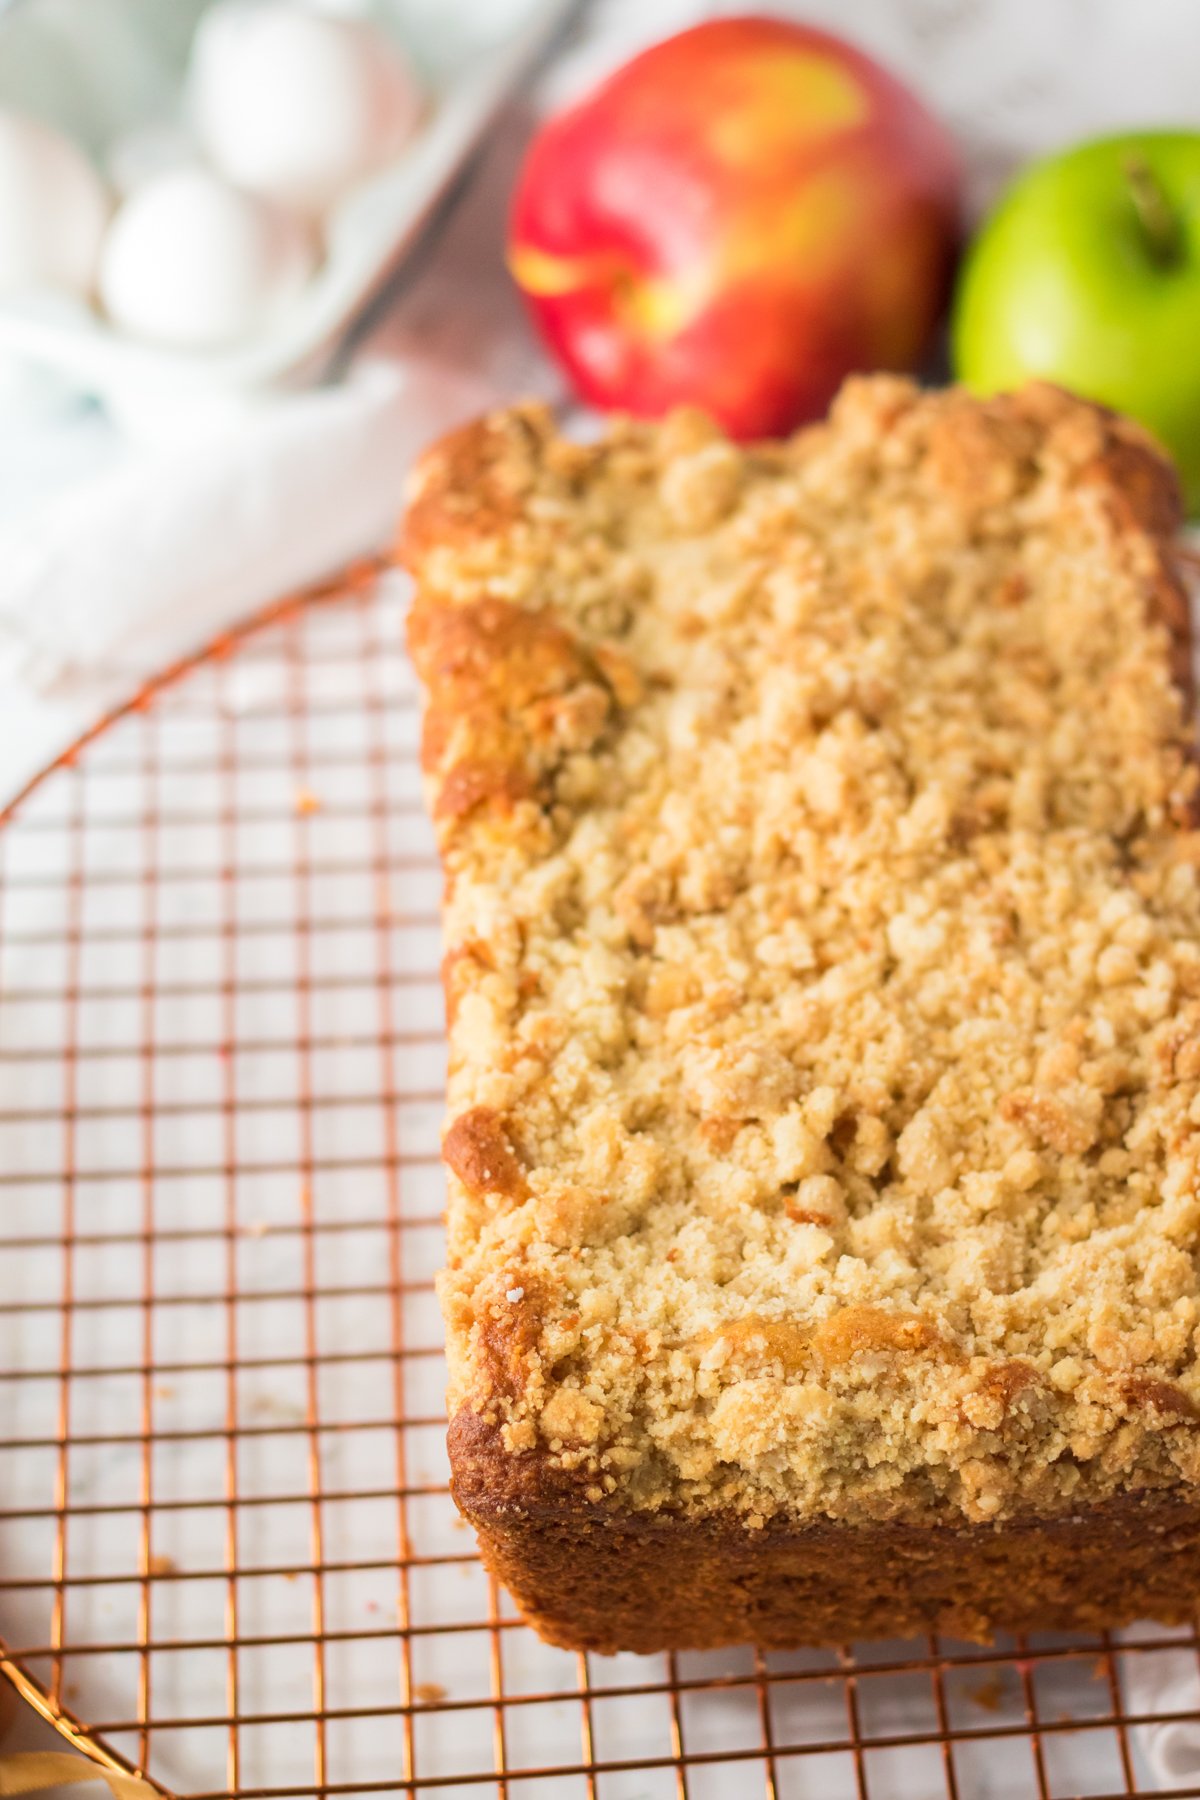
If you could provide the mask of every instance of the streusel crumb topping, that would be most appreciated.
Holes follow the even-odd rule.
[[[500,1422],[511,1454],[543,1457],[597,1503],[769,1517],[1004,1516],[1068,1509],[1122,1490],[1200,1481],[1200,918],[1184,600],[1168,558],[1179,515],[1171,475],[1136,429],[1045,386],[988,403],[878,377],[848,383],[827,422],[783,444],[737,449],[697,414],[613,427],[599,444],[565,442],[536,407],[492,416],[433,449],[419,471],[403,545],[418,584],[409,637],[429,698],[422,755],[446,873],[446,989],[452,1024],[449,1087],[450,1265],[440,1284],[451,1346],[451,1403]]]

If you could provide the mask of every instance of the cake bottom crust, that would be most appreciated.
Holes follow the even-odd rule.
[[[485,1565],[508,1587],[528,1623],[546,1640],[562,1647],[603,1652],[705,1649],[743,1643],[779,1648],[937,1633],[986,1642],[998,1631],[1097,1630],[1149,1619],[1168,1626],[1188,1623],[1200,1612],[1200,1504],[1177,1493],[1150,1491],[1064,1517],[1027,1519],[998,1525],[915,1525],[892,1521],[747,1528],[738,1521],[676,1518],[587,1507],[561,1491],[529,1495],[526,1481],[480,1482],[478,1459],[456,1460],[455,1498],[477,1532]]]

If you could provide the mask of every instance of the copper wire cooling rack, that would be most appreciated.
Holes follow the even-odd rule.
[[[78,1744],[177,1795],[284,1797],[381,1794],[675,1800],[914,1800],[1200,1791],[1195,1774],[1162,1787],[1161,1708],[1200,1720],[1197,1647],[1191,1635],[1148,1629],[1112,1641],[1050,1638],[980,1648],[938,1640],[797,1653],[588,1658],[543,1647],[484,1573],[447,1496],[439,1329],[431,1282],[441,1251],[438,1133],[443,1070],[436,911],[439,883],[417,797],[415,692],[402,652],[403,584],[368,569],[287,604],[155,682],[38,781],[0,820],[0,1601],[1,1669]]]

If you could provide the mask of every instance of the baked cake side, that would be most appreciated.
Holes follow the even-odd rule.
[[[816,1638],[931,1623],[976,1631],[1021,1620],[1179,1615],[1200,1592],[1196,1238],[1200,1224],[1200,923],[1186,603],[1170,558],[1180,510],[1172,474],[1135,428],[1045,386],[988,402],[875,377],[847,384],[828,421],[783,444],[737,449],[694,414],[572,445],[537,408],[494,415],[435,447],[419,469],[401,549],[417,580],[409,642],[428,695],[422,758],[446,876],[446,991],[450,1019],[448,1332],[455,1487],[494,1564],[550,1636],[604,1647]],[[865,1567],[889,1541],[902,1567],[890,1613],[861,1580],[821,1610],[806,1569]],[[679,1603],[636,1600],[656,1569]]]

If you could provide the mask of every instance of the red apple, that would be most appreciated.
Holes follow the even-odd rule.
[[[543,127],[530,147],[514,196],[509,262],[543,336],[585,400],[651,417],[681,403],[698,404],[741,438],[778,434],[823,411],[843,377],[853,369],[910,368],[920,358],[943,306],[959,229],[960,168],[952,141],[921,104],[881,67],[832,35],[778,19],[742,16],[704,23],[648,49]]]

